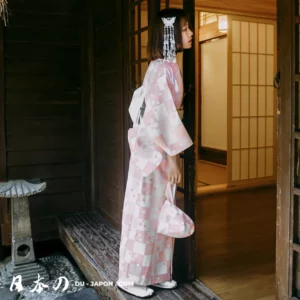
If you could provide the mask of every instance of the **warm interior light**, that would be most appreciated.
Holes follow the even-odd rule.
[[[218,30],[221,32],[226,32],[228,28],[227,16],[225,15],[222,15],[218,16]]]

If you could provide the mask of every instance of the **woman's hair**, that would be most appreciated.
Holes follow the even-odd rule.
[[[164,25],[162,19],[163,18],[167,18],[176,17],[174,25],[174,32],[176,52],[180,52],[183,51],[182,38],[182,27],[185,22],[188,21],[188,15],[181,9],[174,8],[165,9],[160,11],[157,15],[154,22],[151,32],[150,38],[148,44],[148,57],[149,61],[164,57],[163,54],[164,29]]]

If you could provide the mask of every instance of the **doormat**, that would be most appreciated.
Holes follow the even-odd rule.
[[[42,279],[37,283],[33,283],[32,285],[22,286],[24,291],[17,292],[10,292],[9,288],[4,288],[1,275],[0,276],[0,300],[54,300],[59,297],[69,295],[74,299],[71,295],[84,289],[88,289],[85,286],[86,280],[80,269],[70,261],[67,257],[60,253],[56,253],[46,257],[40,258],[39,261],[42,262],[49,273],[49,281],[43,281]],[[2,262],[2,265],[10,260],[10,258]],[[68,282],[68,287],[66,287]],[[38,275],[37,280],[38,282]]]

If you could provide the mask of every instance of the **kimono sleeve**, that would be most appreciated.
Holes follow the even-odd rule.
[[[166,152],[169,156],[173,156],[181,152],[189,147],[193,144],[191,139],[178,115],[174,102],[171,89],[174,88],[169,79],[172,75],[171,71],[166,66],[163,66],[155,73],[155,77],[149,86],[146,95],[146,109],[143,118],[143,122],[151,142],[162,151]]]

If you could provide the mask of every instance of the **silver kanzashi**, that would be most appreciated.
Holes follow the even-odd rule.
[[[164,24],[164,37],[163,52],[164,60],[175,62],[176,62],[176,48],[175,44],[174,27],[174,23],[176,19],[176,17],[172,17],[170,18],[162,18],[162,20]]]

